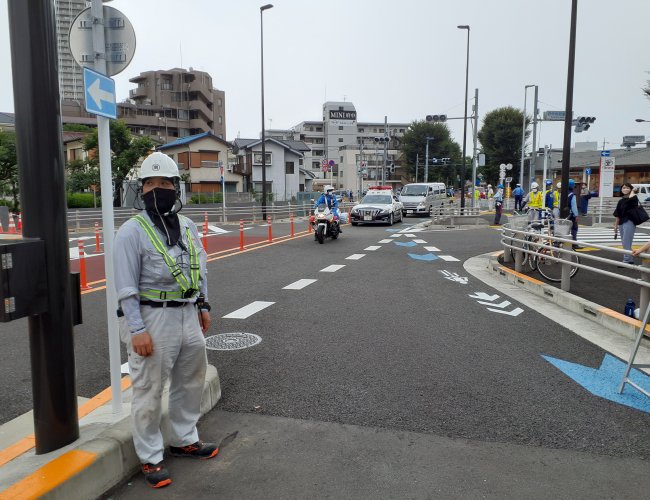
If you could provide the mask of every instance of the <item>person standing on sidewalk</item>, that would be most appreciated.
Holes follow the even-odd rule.
[[[528,216],[529,221],[533,221],[540,218],[540,212],[542,204],[542,195],[537,182],[532,182],[530,191],[527,195],[524,200],[524,206],[528,205],[529,209]]]
[[[587,184],[583,182],[580,189],[580,209],[581,215],[586,216],[588,212],[588,204],[591,197],[587,187]]]
[[[503,185],[499,184],[497,187],[497,191],[495,195],[494,194],[495,214],[494,225],[500,225],[500,221],[502,213],[503,207]]]
[[[166,486],[173,481],[163,461],[164,443],[160,427],[162,414],[162,394],[166,379],[170,379],[169,399],[170,451],[172,455],[202,459],[214,458],[219,450],[216,444],[200,442],[196,426],[199,416],[207,366],[204,334],[210,326],[210,307],[207,301],[207,257],[202,247],[196,226],[191,220],[178,214],[182,206],[178,198],[180,177],[176,163],[167,155],[156,151],[142,162],[140,180],[144,210],[122,225],[116,235],[114,252],[115,282],[119,307],[118,313],[121,339],[126,345],[133,392],[132,409],[133,441],[147,484],[155,489]]]
[[[621,187],[622,198],[618,202],[615,210],[613,214],[615,218],[614,231],[619,231],[621,238],[622,245],[625,250],[632,250],[632,246],[636,227],[634,223],[629,216],[629,211],[635,209],[639,204],[638,198],[631,183],[624,183]],[[623,263],[633,264],[634,260],[632,255],[625,254],[623,257]]]
[[[515,203],[514,210],[519,211],[521,211],[523,207],[522,205],[523,203],[524,192],[522,187],[520,183],[517,183],[515,188],[512,193],[514,197]]]

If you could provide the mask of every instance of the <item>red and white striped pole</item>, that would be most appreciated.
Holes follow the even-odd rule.
[[[240,225],[239,229],[240,233],[240,251],[243,251],[244,249],[244,221],[240,219]]]
[[[10,234],[15,234],[17,233],[15,224],[12,213],[9,213],[9,217],[8,232]]]
[[[203,236],[202,240],[204,249],[207,253],[207,244],[208,224],[208,215],[207,210],[204,214],[203,232]]]
[[[270,243],[273,239],[272,234],[272,222],[270,214],[268,217],[267,215],[268,234],[268,240]]]
[[[18,233],[22,233],[22,213],[19,213],[18,216],[18,222],[17,227]]]
[[[294,237],[295,235],[294,218],[294,214],[292,213],[290,213],[290,231],[291,237]]]
[[[91,288],[87,283],[87,275],[85,257],[84,244],[82,240],[78,240],[79,261],[80,281],[80,286],[81,290],[87,290]]]
[[[95,253],[101,253],[100,242],[99,223],[95,221]]]

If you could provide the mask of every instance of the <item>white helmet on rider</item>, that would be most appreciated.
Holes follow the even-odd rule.
[[[539,187],[537,182],[532,182],[531,185],[531,189],[538,189],[538,187]]]
[[[330,185],[326,185],[324,189],[325,193],[328,194],[332,194],[334,190],[334,187]]]

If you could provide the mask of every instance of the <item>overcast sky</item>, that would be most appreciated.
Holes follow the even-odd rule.
[[[304,120],[319,120],[324,100],[353,101],[360,121],[378,121],[409,122],[440,112],[452,117],[462,117],[465,86],[466,32],[456,28],[462,24],[471,25],[469,79],[469,98],[479,88],[479,115],[508,104],[522,109],[525,84],[539,84],[540,111],[565,109],[571,0],[556,0],[271,0],[275,7],[264,12],[265,88],[267,127],[288,128]],[[127,80],[147,70],[191,67],[209,72],[216,87],[226,92],[227,139],[260,136],[260,7],[265,1],[239,0],[114,0],[111,5],[126,14],[136,29],[137,49],[131,65],[116,77],[118,101],[126,98],[132,85]],[[650,77],[647,51],[650,46],[650,0],[579,0],[574,101],[574,115],[597,116],[596,122],[587,133],[573,134],[572,141],[605,141],[608,148],[618,147],[623,135],[650,135],[650,123],[635,124],[634,118],[650,118],[650,102],[640,91]],[[0,111],[13,111],[13,102],[6,0],[0,0]],[[546,122],[541,125],[540,143],[561,147],[564,126],[559,122]],[[448,122],[454,138],[462,145],[462,120]],[[532,89],[528,90],[528,113],[532,113]]]

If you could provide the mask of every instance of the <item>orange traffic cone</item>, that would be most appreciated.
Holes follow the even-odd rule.
[[[19,233],[22,233],[22,215],[20,212],[18,215],[18,222],[17,229]]]
[[[15,234],[17,233],[16,228],[13,217],[13,214],[9,214],[9,222],[8,233],[11,234]]]
[[[4,233],[3,224],[2,226],[2,222],[0,219],[0,234],[3,234]]]

